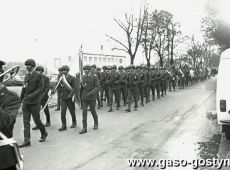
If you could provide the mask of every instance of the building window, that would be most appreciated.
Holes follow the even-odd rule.
[[[122,59],[119,59],[119,63],[122,63]]]
[[[107,62],[110,62],[110,58],[107,58]]]
[[[94,57],[94,62],[97,62],[97,57]]]
[[[100,56],[99,60],[100,64],[102,62],[102,58]]]
[[[103,58],[103,62],[106,62],[106,58]]]
[[[111,58],[111,62],[114,62],[114,58]]]
[[[93,58],[92,60],[92,57],[89,57],[89,62],[92,62]]]
[[[84,62],[87,62],[87,56],[84,56]]]

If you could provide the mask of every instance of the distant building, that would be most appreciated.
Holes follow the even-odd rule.
[[[89,64],[90,65],[95,64],[99,67],[101,67],[105,65],[110,65],[125,66],[127,65],[126,56],[116,55],[97,54],[91,53],[83,53],[83,59],[82,57],[83,63],[83,65]]]

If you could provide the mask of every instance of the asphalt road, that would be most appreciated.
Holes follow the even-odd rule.
[[[47,128],[49,135],[45,143],[38,143],[40,135],[39,131],[31,131],[32,137],[32,146],[20,149],[24,157],[25,170],[106,170],[147,169],[149,168],[130,168],[126,159],[172,159],[188,160],[195,159],[227,158],[226,147],[229,143],[221,132],[220,127],[217,123],[215,112],[215,100],[216,78],[211,79],[186,88],[182,90],[176,89],[176,92],[170,92],[159,100],[154,101],[147,104],[143,107],[139,106],[138,111],[134,111],[129,113],[123,111],[127,108],[122,107],[119,111],[107,112],[107,107],[97,110],[99,117],[99,129],[95,131],[92,128],[93,124],[92,117],[88,115],[88,133],[83,135],[77,134],[82,126],[81,121],[81,110],[77,109],[78,128],[72,129],[68,128],[67,131],[59,132],[58,129],[61,125],[60,112],[56,112],[51,108],[51,120],[52,126]],[[16,124],[14,134],[16,140],[20,143],[23,141],[23,130],[22,117],[18,116]],[[69,113],[67,113],[67,125],[71,126],[71,118]],[[189,166],[182,169],[193,169]],[[43,121],[45,115],[41,115]]]

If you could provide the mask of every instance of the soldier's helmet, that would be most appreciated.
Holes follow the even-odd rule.
[[[90,67],[96,69],[96,67],[97,69],[96,64],[94,64]]]
[[[36,63],[34,59],[27,59],[24,64],[26,65],[30,65],[34,67],[36,66]]]
[[[83,68],[83,70],[90,70],[91,68],[91,66],[89,65],[84,65]]]
[[[104,65],[102,68],[103,69],[107,69],[107,66]]]
[[[38,71],[44,72],[44,67],[42,66],[37,66],[35,70]]]
[[[107,66],[107,70],[111,70],[112,69],[111,66]]]
[[[138,65],[134,68],[138,69],[141,68],[141,67],[142,66]]]
[[[123,66],[119,66],[118,69],[121,70],[125,68]]]
[[[97,71],[101,71],[101,68],[99,67],[96,68]]]
[[[114,65],[113,64],[112,69],[116,69],[115,70],[118,68],[116,67],[118,66]]]
[[[0,61],[0,66],[5,65],[5,62],[1,60]]]
[[[69,66],[65,65],[64,64],[61,68],[62,71],[69,71],[70,70]]]
[[[129,69],[135,69],[135,66],[131,64],[129,67]]]

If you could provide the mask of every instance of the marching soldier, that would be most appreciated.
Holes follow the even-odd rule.
[[[101,109],[99,108],[102,107],[101,105],[100,94],[100,88],[98,91],[97,97],[97,101],[98,105],[97,109]],[[96,68],[95,73],[97,76],[100,82],[101,76],[101,68],[97,67],[99,68]]]
[[[129,72],[127,76],[127,80],[128,96],[128,108],[124,111],[130,112],[131,110],[132,95],[134,97],[134,101],[135,103],[134,107],[134,111],[136,111],[138,107],[138,86],[139,78],[136,72],[134,72],[135,67],[134,65],[130,65],[127,69],[129,69]]]
[[[72,119],[72,126],[71,124],[70,128],[75,128],[77,124],[75,110],[75,104],[73,98],[74,94],[76,90],[76,78],[69,74],[69,70],[70,70],[68,66],[67,65],[63,65],[61,68],[62,73],[65,77],[66,82],[63,82],[63,86],[61,90],[61,117],[62,125],[60,129],[59,127],[59,131],[63,131],[67,129],[66,124],[66,114],[67,108],[69,109]]]
[[[59,111],[60,110],[61,100],[61,86],[63,86],[62,83],[61,85],[57,87],[57,109],[56,107],[55,111]],[[58,82],[59,80],[62,75],[62,73],[61,68],[58,68],[59,73],[57,78]]]
[[[31,113],[37,127],[38,127],[41,133],[41,137],[39,141],[40,142],[44,142],[49,134],[46,131],[45,127],[41,121],[40,116],[40,109],[41,99],[44,88],[44,83],[41,75],[35,71],[34,70],[34,69],[36,65],[35,61],[33,59],[29,59],[25,61],[26,68],[28,72],[25,76],[24,81],[24,85],[22,89],[21,95],[20,97],[23,104],[22,107],[23,114],[24,132],[24,142],[18,147],[24,147],[29,146],[31,145],[30,140],[30,123]]]
[[[116,106],[116,110],[119,110],[120,106],[120,96],[119,87],[120,89],[119,85],[121,81],[121,79],[120,74],[116,71],[117,67],[115,64],[113,67],[112,65],[112,69],[108,79],[109,87],[109,108],[108,112],[112,112],[113,111],[112,107],[113,101],[113,93],[115,96],[115,100],[117,104]]]
[[[141,100],[141,106],[144,106],[144,88],[146,83],[147,77],[146,79],[146,75],[142,69],[142,66],[138,66],[136,67],[137,69],[137,73],[139,77],[140,80],[138,84],[139,93]]]
[[[20,100],[19,96],[15,93],[11,91],[9,91],[0,81],[0,128],[0,132],[8,138],[12,138],[13,137],[13,133],[14,125],[16,121],[16,116],[20,107]],[[17,170],[16,165],[17,161],[15,155],[14,148],[8,145],[2,145],[4,146],[0,146],[0,169],[3,170]],[[2,140],[1,136],[0,140]]]
[[[144,88],[144,90],[146,98],[146,103],[150,102],[150,82],[149,84],[150,78],[150,73],[147,67],[145,67],[143,68],[144,72],[144,73],[146,77],[146,82]]]
[[[161,86],[160,88],[161,80],[161,75],[159,71],[159,70],[160,69],[156,70],[156,75],[155,73],[156,79],[156,86],[155,86],[157,93],[157,98],[160,99],[160,90]]]
[[[124,73],[124,68],[123,66],[119,66],[118,68],[121,79],[120,86],[120,92],[122,96],[124,102],[123,106],[126,106],[127,102],[127,84],[126,86],[127,82],[127,77],[125,71]]]
[[[150,77],[149,82],[150,88],[152,92],[152,101],[156,100],[155,99],[155,89],[157,89],[157,75],[155,69],[156,68],[150,68],[150,73],[149,71]],[[157,95],[158,99],[159,97],[158,96],[158,92]]]
[[[42,93],[41,102],[41,106],[44,107],[47,102],[49,97],[48,94],[50,87],[50,81],[48,77],[44,75],[44,67],[40,66],[37,66],[36,69],[37,72],[42,75],[42,76],[44,83],[44,89]],[[45,127],[51,126],[50,125],[50,115],[48,105],[47,105],[44,110],[44,111],[46,118],[46,122]],[[36,126],[31,129],[36,130],[39,128]]]
[[[108,67],[104,66],[102,68],[103,70],[100,75],[101,75],[100,78],[100,86],[101,84],[100,93],[101,107],[103,107],[103,103],[104,91],[105,93],[105,97],[108,103],[109,99],[109,91],[107,83],[108,75],[107,70],[106,72],[107,68]]]
[[[98,91],[99,91],[100,85],[98,78],[95,74],[90,73],[90,66],[86,65],[83,68],[84,72],[85,70],[85,75],[82,76],[82,82],[81,86],[82,92],[82,108],[83,110],[82,115],[83,119],[82,121],[83,127],[80,131],[79,134],[82,134],[87,132],[87,109],[89,105],[90,107],[91,113],[93,117],[94,121],[94,125],[93,129],[95,130],[98,129],[98,118],[95,107],[96,103],[96,99]]]
[[[5,62],[0,60],[0,74],[4,73],[3,66],[4,64],[5,66]],[[2,82],[4,77],[0,77],[0,82]]]
[[[159,68],[159,71],[158,76],[160,84],[161,94],[162,98],[164,95],[164,79],[163,68]]]

